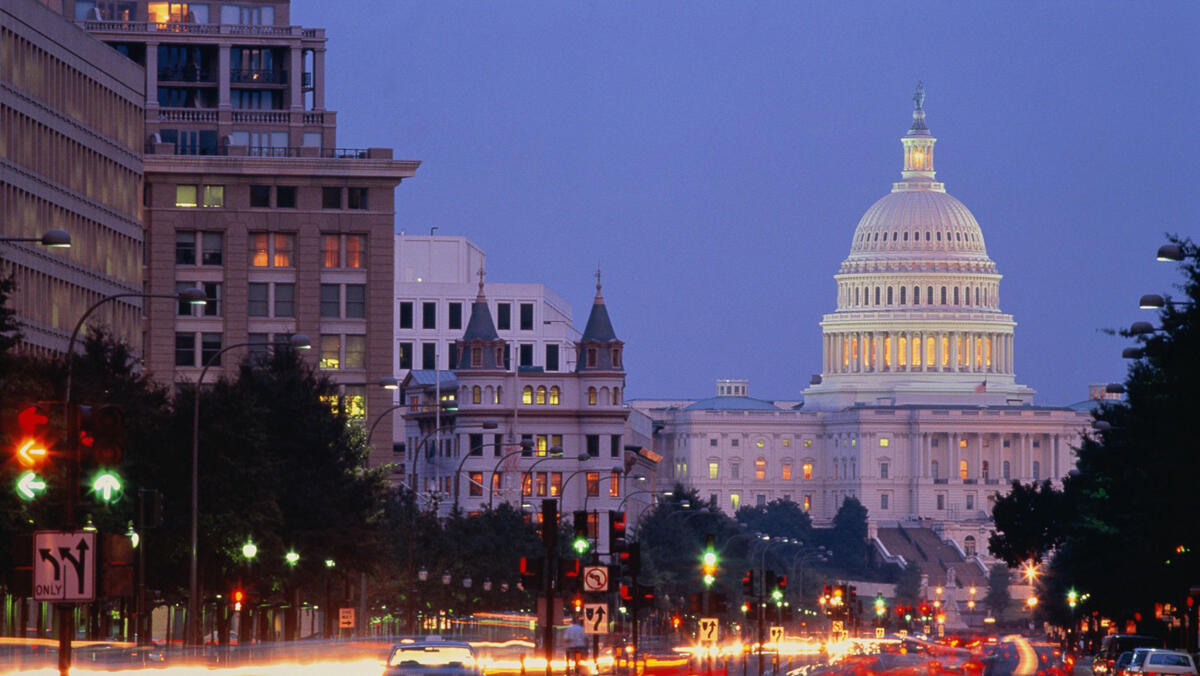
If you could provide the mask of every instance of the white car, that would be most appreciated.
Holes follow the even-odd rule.
[[[474,649],[467,642],[434,640],[407,641],[394,645],[387,661],[383,676],[482,676]]]
[[[1197,669],[1192,657],[1188,652],[1151,648],[1136,648],[1125,672],[1133,676],[1189,675],[1197,676]]]

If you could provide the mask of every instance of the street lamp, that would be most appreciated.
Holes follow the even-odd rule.
[[[190,527],[191,549],[189,577],[189,600],[188,604],[186,640],[199,646],[201,629],[198,615],[200,606],[198,572],[198,495],[199,491],[198,478],[200,400],[200,390],[209,368],[217,362],[222,354],[236,348],[256,345],[247,341],[227,346],[211,355],[205,362],[195,385],[193,408],[191,487],[191,522]],[[295,349],[307,349],[311,347],[311,341],[306,334],[293,334],[289,339],[288,345]],[[199,289],[189,289],[180,294],[181,298],[188,291],[194,291],[203,295]]]
[[[1168,244],[1160,246],[1156,255],[1156,260],[1163,262],[1178,262],[1183,260],[1184,256],[1182,249],[1179,245]]]
[[[0,237],[0,242],[25,242],[36,243],[49,248],[67,248],[71,247],[71,236],[69,232],[59,229],[46,230],[40,237]]]
[[[508,453],[502,456],[497,462],[493,468],[491,481],[489,487],[489,499],[488,504],[489,510],[492,509],[494,494],[496,486],[495,476],[499,469],[501,464],[507,459],[517,455],[532,451],[534,447],[532,441],[521,441],[519,449]],[[563,452],[562,448],[558,446],[554,446],[549,449],[547,456],[541,458],[533,463],[526,471],[531,472],[533,468],[540,462],[556,457],[561,457]],[[581,454],[579,457],[582,462],[585,454]]]
[[[454,478],[454,501],[453,506],[456,511],[459,505],[460,483],[460,474],[465,463],[477,449],[482,455],[482,449],[491,446],[496,446],[497,442],[490,443],[483,443],[477,446],[469,448],[460,461],[455,471]],[[485,420],[481,425],[482,429],[489,430],[493,430],[499,427],[498,423],[494,420]]]

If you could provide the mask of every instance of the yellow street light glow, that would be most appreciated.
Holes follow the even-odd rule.
[[[1031,596],[1026,599],[1026,604],[1030,609],[1034,608],[1038,604],[1038,600],[1036,596]]]
[[[1037,566],[1031,561],[1026,563],[1024,568],[1023,573],[1027,581],[1031,582],[1035,581],[1038,575]]]

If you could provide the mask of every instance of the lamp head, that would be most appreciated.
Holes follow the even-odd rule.
[[[399,381],[394,377],[390,376],[382,377],[379,382],[380,387],[387,390],[397,390],[399,386]]]
[[[1164,298],[1160,295],[1156,294],[1144,294],[1139,300],[1139,308],[1144,309],[1157,309],[1163,307],[1165,304]]]
[[[1166,262],[1179,261],[1183,261],[1183,253],[1181,247],[1177,245],[1163,245],[1157,250],[1156,260]]]
[[[1111,394],[1123,394],[1127,391],[1124,385],[1120,383],[1110,383],[1105,386],[1105,392]]]
[[[69,248],[71,245],[71,236],[67,231],[59,229],[55,229],[44,232],[41,238],[40,244],[47,247],[56,248]]]
[[[592,457],[588,453],[584,452],[585,453],[580,453],[577,457],[577,461],[582,462],[587,462]]]
[[[304,334],[298,333],[290,336],[289,341],[290,346],[295,349],[306,350],[311,348],[311,340],[308,335]]]
[[[1149,322],[1139,321],[1131,324],[1129,331],[1130,334],[1135,335],[1144,335],[1154,333],[1155,331],[1154,327]]]
[[[203,291],[198,288],[190,288],[182,290],[178,294],[178,299],[193,305],[203,305],[207,303],[207,299]]]
[[[1143,348],[1131,347],[1127,347],[1122,350],[1122,358],[1129,359],[1140,359],[1144,356],[1145,352]]]

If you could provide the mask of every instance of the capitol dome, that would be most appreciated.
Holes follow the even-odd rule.
[[[1033,390],[1015,383],[1012,358],[1013,319],[999,309],[999,272],[988,256],[982,229],[968,208],[945,191],[944,184],[935,179],[933,155],[935,140],[925,123],[924,92],[920,87],[914,97],[913,123],[902,140],[904,160],[900,181],[893,183],[891,192],[874,203],[861,218],[852,236],[850,252],[835,275],[838,291],[836,311],[822,318],[823,352],[821,382],[805,391],[806,408],[836,408],[867,404],[1030,404]]]

